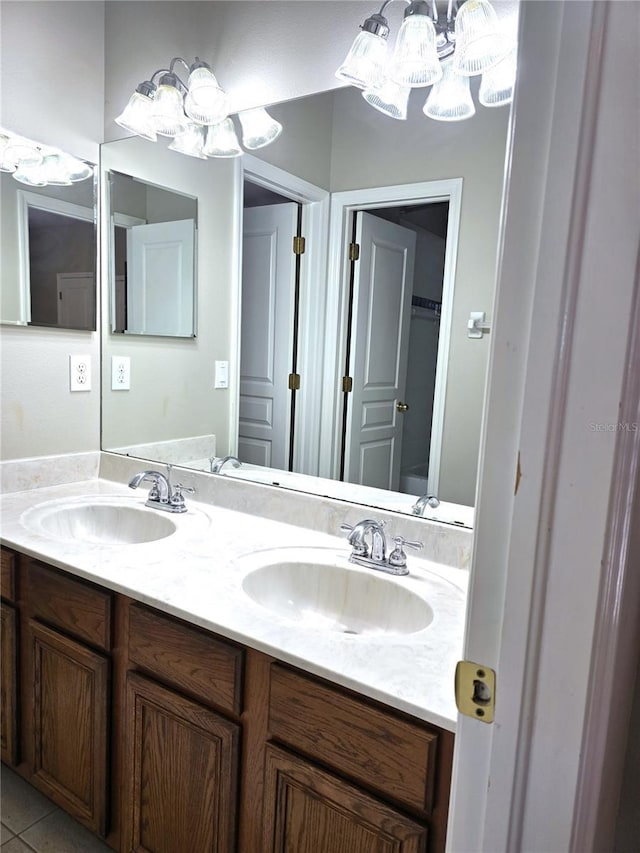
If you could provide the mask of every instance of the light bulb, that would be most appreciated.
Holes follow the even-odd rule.
[[[237,138],[232,119],[227,117],[225,120],[215,125],[208,127],[204,151],[207,156],[225,158],[235,157],[239,156],[243,153]]]
[[[243,134],[242,142],[245,148],[253,150],[263,147],[274,141],[279,136],[282,131],[282,125],[271,117],[264,108],[254,108],[239,113],[238,116],[242,126]]]
[[[468,77],[458,75],[452,62],[443,63],[443,78],[434,85],[423,108],[423,112],[430,118],[441,121],[460,121],[471,117],[475,114],[475,110],[470,91],[470,82]]]
[[[188,90],[184,103],[184,110],[191,119],[203,125],[211,125],[220,122],[227,116],[226,95],[219,85],[209,66],[204,64],[192,66],[188,82]]]

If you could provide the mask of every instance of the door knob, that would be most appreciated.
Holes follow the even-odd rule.
[[[409,409],[409,404],[407,403],[401,402],[397,402],[396,407],[397,411],[401,413],[406,413]]]

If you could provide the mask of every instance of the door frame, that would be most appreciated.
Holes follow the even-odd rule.
[[[340,381],[345,355],[348,307],[349,271],[348,247],[351,237],[351,215],[354,211],[419,204],[436,203],[446,201],[449,205],[443,281],[442,310],[440,321],[430,448],[428,490],[437,494],[440,474],[440,463],[446,400],[446,386],[453,313],[453,301],[462,199],[463,178],[455,178],[332,193],[329,229],[329,257],[327,283],[327,317],[336,316],[340,320],[335,324],[326,324],[327,353],[335,353],[334,358],[325,360],[323,380],[323,401],[321,427],[321,464],[320,477],[334,478],[338,475],[340,462],[339,431],[336,427],[342,404],[342,386]]]
[[[296,403],[296,427],[294,441],[294,469],[298,472],[317,476],[319,472],[320,442],[318,431],[310,427],[321,421],[321,368],[325,351],[324,320],[327,306],[325,288],[327,268],[327,237],[329,222],[329,192],[252,155],[245,153],[236,163],[237,204],[235,214],[237,232],[240,236],[238,247],[239,260],[235,274],[231,350],[235,355],[235,364],[230,371],[230,394],[235,395],[236,403],[230,407],[230,452],[236,454],[239,416],[237,401],[239,394],[242,268],[243,186],[244,179],[302,204],[302,230],[306,239],[305,262],[301,265],[298,364],[301,384]]]
[[[482,434],[476,519],[465,641],[465,657],[497,670],[495,722],[491,725],[458,716],[447,849],[451,851],[556,850],[589,853],[613,838],[633,685],[638,659],[637,634],[639,536],[631,536],[639,515],[640,433],[608,432],[594,439],[588,420],[616,422],[640,418],[640,384],[631,369],[640,359],[638,313],[640,215],[634,181],[640,148],[635,78],[627,72],[638,60],[637,32],[640,10],[628,5],[587,0],[583,3],[528,2],[520,5],[519,74],[510,122],[497,289],[491,340],[489,379]],[[634,105],[627,113],[615,108],[624,101]],[[616,330],[602,341],[602,329]]]

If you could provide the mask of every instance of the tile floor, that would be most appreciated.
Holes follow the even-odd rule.
[[[60,809],[11,770],[1,764],[0,777],[0,814],[1,826],[0,845],[1,853],[67,853],[113,853],[110,848]]]

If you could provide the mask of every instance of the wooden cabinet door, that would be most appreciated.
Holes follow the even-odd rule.
[[[322,770],[313,764],[272,745],[268,745],[265,764],[264,847],[265,853],[343,853],[425,853],[427,846],[427,832],[426,828],[359,789]]]
[[[0,747],[1,757],[4,762],[11,765],[15,765],[18,759],[17,750],[17,716],[18,712],[17,695],[17,611],[12,607],[3,603],[0,607]]]
[[[28,626],[33,690],[33,723],[32,738],[33,772],[31,781],[55,802],[96,833],[104,835],[106,827],[107,785],[107,750],[109,683],[109,659],[34,621],[30,621]]]
[[[124,849],[144,853],[231,853],[235,848],[236,806],[239,750],[239,727],[206,708],[136,673],[127,675],[125,780],[123,810],[125,818]]]

